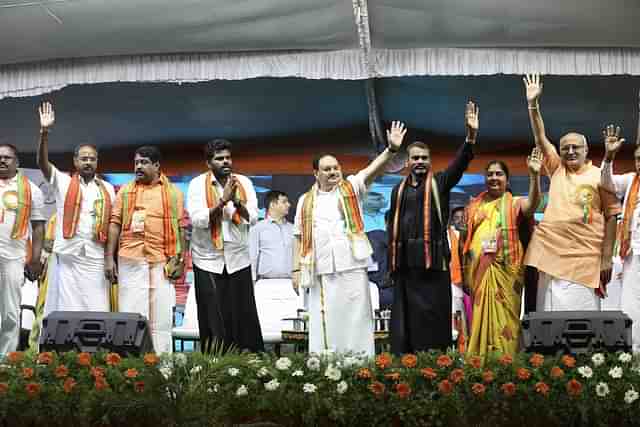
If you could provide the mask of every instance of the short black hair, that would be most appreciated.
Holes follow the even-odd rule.
[[[87,143],[83,143],[75,146],[73,153],[74,153],[74,158],[76,158],[79,156],[79,152],[81,148],[86,147],[92,148],[96,153],[97,156],[98,154],[98,150],[96,146],[92,144]]]
[[[159,163],[162,157],[161,153],[157,147],[153,146],[144,146],[137,148],[134,155],[142,157],[147,158],[153,163]]]
[[[453,208],[450,213],[450,217],[453,218],[454,214],[458,212],[459,211],[464,211],[465,209],[465,207],[463,206],[457,206]]]
[[[418,148],[423,149],[429,151],[429,154],[431,151],[429,145],[421,141],[414,141],[407,146],[406,151],[408,155],[410,151],[413,148]]]
[[[232,151],[232,143],[225,139],[215,139],[208,142],[205,147],[205,151],[206,159],[209,160],[214,156],[217,151],[227,150]]]
[[[269,209],[272,202],[277,202],[280,196],[283,196],[288,198],[287,194],[281,191],[277,190],[271,190],[266,193],[265,200],[265,209]]]
[[[16,146],[12,144],[8,143],[0,143],[0,147],[5,147],[11,149],[13,152],[15,157],[17,158],[18,154],[18,150]]]
[[[322,153],[313,158],[312,162],[312,166],[314,171],[318,171],[319,169],[319,162],[325,157],[331,156],[332,157],[336,158],[333,154],[324,152],[326,153]]]
[[[510,176],[510,172],[508,167],[504,161],[500,160],[492,160],[490,161],[489,161],[485,169],[485,172],[488,172],[488,170],[492,165],[496,165],[497,164],[505,174],[507,179],[508,180]]]

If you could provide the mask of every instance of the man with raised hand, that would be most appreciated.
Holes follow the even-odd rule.
[[[40,261],[43,240],[45,219],[44,214],[44,198],[40,189],[17,169],[19,164],[17,147],[10,144],[0,144],[0,358],[18,347],[20,326],[19,322],[22,286],[26,277],[33,282],[39,278],[42,267]],[[31,234],[31,244],[28,243]]]
[[[542,311],[586,310],[600,310],[599,296],[604,293],[599,286],[606,284],[610,275],[612,251],[615,238],[615,215],[621,211],[617,197],[602,186],[600,169],[587,160],[588,148],[586,136],[571,131],[560,138],[559,153],[547,137],[539,105],[543,86],[539,75],[534,74],[523,77],[530,121],[536,146],[541,150],[544,156],[544,166],[551,180],[547,207],[542,220],[535,229],[524,260],[524,264],[537,268],[540,274],[537,301],[537,310]]]
[[[466,139],[453,161],[445,171],[434,173],[431,166],[431,150],[425,143],[416,141],[407,146],[409,175],[392,189],[389,225],[389,269],[394,285],[394,299],[391,317],[391,350],[396,354],[411,353],[433,349],[444,350],[452,344],[452,293],[449,267],[450,255],[447,232],[449,213],[450,190],[458,183],[472,159],[479,126],[479,108],[472,102],[467,102],[465,113]]]
[[[316,157],[312,164],[316,181],[312,188],[299,199],[294,226],[293,281],[295,287],[309,288],[308,306],[309,316],[309,353],[332,352],[351,352],[374,356],[374,325],[367,268],[372,249],[365,233],[362,204],[364,196],[375,179],[383,174],[385,166],[390,162],[399,150],[406,132],[404,124],[394,121],[391,128],[387,131],[388,147],[367,166],[356,174],[344,179],[340,164],[334,155],[326,154]]]
[[[57,260],[57,279],[53,285],[57,287],[58,294],[57,309],[65,311],[109,311],[109,286],[104,275],[104,251],[107,238],[113,200],[115,200],[115,193],[112,185],[96,176],[98,161],[98,152],[95,146],[88,144],[81,144],[75,147],[73,157],[74,173],[70,176],[61,172],[48,159],[48,136],[55,122],[55,115],[53,107],[50,102],[44,102],[39,108],[40,124],[40,136],[37,159],[37,163],[45,178],[54,189],[56,202],[55,238],[52,251]]]

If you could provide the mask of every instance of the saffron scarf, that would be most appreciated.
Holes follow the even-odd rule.
[[[80,215],[80,209],[82,197],[79,174],[77,172],[72,176],[70,184],[65,197],[63,215],[63,237],[66,239],[72,239],[75,235]],[[94,239],[98,242],[105,243],[107,239],[107,233],[109,221],[111,213],[112,204],[110,196],[102,180],[95,178],[95,181],[99,188],[100,194],[100,198],[96,199],[94,208],[96,213],[96,218],[94,226]]]
[[[633,213],[637,204],[638,192],[640,188],[640,178],[638,174],[635,174],[633,181],[626,200],[622,222],[618,229],[619,255],[623,259],[629,254],[631,246],[631,225]]]
[[[176,256],[182,252],[178,214],[179,210],[178,203],[178,190],[168,179],[163,173],[159,178],[161,187],[163,214],[163,230],[165,255],[168,257]],[[137,191],[138,187],[137,182],[133,181],[124,186],[122,190],[122,195],[123,203],[122,207],[123,217],[122,221],[124,230],[129,230],[136,204]]]
[[[218,194],[218,191],[213,181],[214,176],[212,172],[209,172],[206,177],[205,182],[205,188],[207,207],[210,209],[218,205],[221,195]],[[218,220],[215,224],[211,224],[211,236],[214,247],[219,250],[223,250],[222,222]],[[246,203],[247,199],[246,192],[239,180],[237,179],[236,196],[242,203]],[[232,222],[237,225],[241,223],[242,219],[237,208],[232,217]]]
[[[499,231],[496,237],[502,240],[502,245],[503,256],[505,260],[509,260],[511,265],[520,265],[522,261],[522,251],[519,239],[517,225],[517,219],[519,207],[513,205],[513,195],[509,192],[505,192],[501,198],[499,205]],[[477,211],[488,192],[484,191],[472,200],[467,208],[467,234],[463,252],[465,255],[469,252],[474,231],[474,218]]]
[[[452,227],[448,227],[447,231],[449,236],[450,245],[451,251],[450,274],[451,278],[451,283],[459,286],[463,283],[462,269],[460,257],[459,252],[459,237],[452,229]]]
[[[430,229],[430,221],[431,195],[433,195],[435,205],[441,224],[442,222],[438,191],[436,182],[433,178],[433,174],[431,169],[425,179],[423,199],[423,231],[424,249],[425,269],[429,269],[432,263],[430,247],[431,240]],[[403,197],[406,186],[411,177],[410,175],[401,180],[396,196],[394,213],[393,211],[389,250],[390,270],[392,273],[398,269],[398,240],[400,237],[399,228],[400,214]]]
[[[17,175],[17,196],[16,217],[11,235],[12,239],[22,239],[26,237],[28,233],[30,219],[32,206],[32,197],[30,184],[28,178],[19,172]]]

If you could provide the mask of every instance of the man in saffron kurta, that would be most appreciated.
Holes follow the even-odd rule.
[[[107,247],[105,254],[105,274],[110,283],[119,282],[119,312],[138,312],[148,318],[155,350],[159,353],[172,352],[172,319],[175,302],[175,289],[171,281],[181,277],[184,270],[184,253],[186,249],[183,229],[184,225],[183,194],[160,171],[160,153],[156,147],[146,146],[137,149],[134,160],[136,179],[121,188],[117,195],[111,217]],[[118,248],[118,265],[116,270],[113,258]]]
[[[0,359],[9,352],[16,350],[19,340],[19,315],[22,287],[26,276],[29,280],[36,281],[41,273],[40,259],[43,239],[45,218],[43,212],[44,198],[40,189],[17,170],[18,165],[17,150],[15,146],[1,143],[0,148]],[[31,246],[28,242],[31,234]]]
[[[383,173],[385,166],[399,150],[406,131],[402,123],[393,122],[391,130],[387,131],[389,146],[364,169],[344,180],[338,160],[333,155],[322,155],[313,160],[313,166],[316,184],[298,200],[294,229],[293,287],[309,288],[309,353],[333,352],[353,352],[368,356],[374,356],[374,327],[367,270],[368,261],[372,250],[364,230],[364,222],[362,214],[362,199],[374,180]]]
[[[54,110],[50,103],[46,102],[39,107],[40,123],[40,138],[37,162],[45,178],[55,190],[56,206],[55,238],[53,249],[57,267],[57,280],[50,282],[51,291],[56,291],[58,295],[56,309],[66,311],[109,311],[108,286],[104,276],[104,249],[106,241],[112,205],[115,195],[112,185],[96,176],[98,153],[96,146],[81,144],[75,148],[73,158],[75,171],[72,176],[62,173],[48,159],[48,136],[55,120]]]
[[[538,74],[525,77],[529,114],[536,145],[543,152],[545,168],[551,179],[547,206],[543,219],[535,229],[524,260],[525,264],[537,268],[540,273],[537,303],[538,311],[589,310],[599,310],[600,306],[598,289],[601,281],[601,272],[611,268],[611,258],[615,233],[615,215],[621,211],[616,197],[601,186],[600,169],[586,160],[588,149],[586,138],[582,134],[570,133],[561,138],[559,153],[546,136],[539,105],[542,88]]]
[[[245,176],[232,173],[232,142],[222,139],[216,139],[208,143],[205,150],[207,164],[210,170],[194,178],[188,186],[187,207],[193,226],[191,242],[201,350],[207,352],[223,347],[233,346],[239,350],[262,351],[264,346],[255,301],[249,250],[249,227],[257,221],[258,215],[257,197],[251,181]]]
[[[394,354],[411,353],[433,349],[444,350],[452,344],[452,293],[449,267],[450,253],[447,235],[450,191],[459,181],[473,157],[473,146],[476,140],[478,128],[478,108],[470,101],[466,107],[465,115],[466,139],[453,161],[445,171],[433,174],[431,167],[430,148],[422,142],[415,142],[407,147],[410,175],[392,189],[389,228],[389,269],[395,287],[391,321],[391,347]]]

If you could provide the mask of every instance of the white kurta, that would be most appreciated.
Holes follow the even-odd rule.
[[[313,216],[313,227],[315,270],[314,282],[309,290],[308,302],[309,318],[309,353],[319,353],[325,351],[362,353],[367,356],[375,355],[374,336],[374,325],[367,272],[368,258],[358,259],[354,257],[344,220],[339,191],[335,189],[330,192],[317,192]],[[352,184],[360,202],[367,190],[361,173],[347,178]],[[301,234],[301,219],[304,196],[298,201],[294,234]]]

